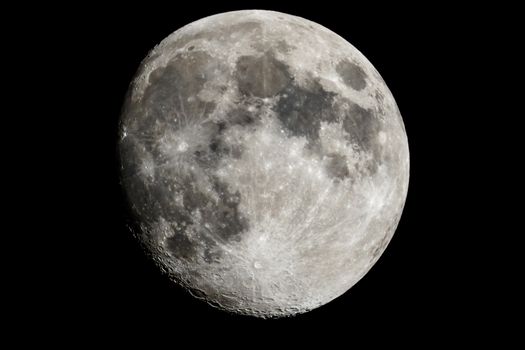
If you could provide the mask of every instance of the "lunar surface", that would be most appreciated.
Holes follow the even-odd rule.
[[[311,21],[282,13],[255,10],[223,13],[196,21],[174,32],[153,49],[142,63],[130,87],[121,118],[119,143],[122,182],[139,229],[136,234],[158,265],[173,280],[212,305],[231,312],[262,317],[282,317],[305,312],[325,304],[344,293],[365,275],[382,254],[394,233],[404,206],[409,181],[409,150],[402,118],[391,93],[374,67],[357,49],[335,33]]]

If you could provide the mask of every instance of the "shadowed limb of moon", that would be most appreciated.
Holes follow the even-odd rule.
[[[171,278],[214,306],[233,312],[261,317],[280,317],[304,312],[320,306],[341,295],[363,277],[383,252],[395,231],[406,197],[409,174],[409,151],[402,119],[393,97],[377,71],[361,53],[342,38],[320,25],[298,17],[270,11],[238,11],[211,16],[192,23],[174,32],[153,49],[141,65],[131,85],[122,114],[119,146],[122,166],[122,181],[140,231],[138,237],[158,264]]]

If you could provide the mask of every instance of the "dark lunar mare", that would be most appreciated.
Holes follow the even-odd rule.
[[[338,63],[336,67],[336,71],[340,76],[345,84],[355,90],[361,90],[365,88],[367,84],[366,81],[366,74],[361,67],[345,59]]]
[[[318,80],[312,76],[300,85],[295,81],[286,63],[278,60],[272,51],[266,51],[257,56],[241,56],[236,63],[236,69],[229,78],[238,81],[238,89],[241,97],[235,107],[226,113],[225,117],[212,117],[216,107],[215,103],[202,101],[197,97],[214,70],[228,71],[218,60],[190,45],[185,52],[174,57],[166,66],[157,68],[149,75],[149,84],[140,101],[131,103],[125,112],[124,124],[129,134],[120,144],[123,172],[123,181],[134,210],[142,222],[155,223],[162,219],[169,223],[173,236],[167,239],[167,247],[176,258],[192,261],[202,251],[205,262],[212,263],[221,256],[216,242],[239,241],[249,228],[249,224],[239,211],[240,193],[233,193],[214,174],[221,159],[225,157],[238,158],[242,156],[242,146],[229,144],[223,136],[231,127],[256,128],[260,123],[258,111],[267,97],[278,97],[273,109],[278,119],[290,136],[304,136],[307,140],[309,149],[322,158],[327,174],[337,181],[352,176],[347,164],[346,154],[327,153],[320,147],[319,134],[321,122],[336,123],[341,120],[350,142],[355,142],[363,151],[373,153],[373,158],[366,167],[372,173],[376,171],[381,152],[376,139],[381,127],[380,122],[373,112],[324,89]],[[176,131],[190,125],[197,125],[204,141],[192,149],[191,159],[196,168],[194,173],[181,173],[176,164],[163,153],[160,141],[167,131]],[[360,89],[362,84],[366,84],[364,72],[350,62],[338,64],[337,70],[345,83],[352,84],[354,89]],[[196,186],[196,172],[206,176],[219,200]],[[133,176],[140,173],[144,159],[152,159],[153,174],[151,179]],[[173,199],[176,194],[182,194],[182,205],[175,204]],[[340,107],[343,103],[350,106],[342,115]],[[197,210],[200,214],[199,222],[194,221]],[[226,88],[218,90],[224,92]]]
[[[268,51],[260,56],[242,56],[237,61],[235,75],[238,84],[238,88],[242,95],[264,97],[273,97],[283,89],[290,81],[291,77],[285,64],[275,58],[272,52]]]
[[[347,161],[346,156],[341,154],[335,153],[330,153],[325,156],[326,160],[326,168],[329,175],[334,178],[342,180],[350,176],[350,172],[347,165]]]
[[[382,159],[382,147],[378,140],[378,135],[382,128],[381,121],[371,109],[365,109],[357,104],[350,102],[350,107],[346,112],[343,118],[343,128],[347,133],[349,142],[357,144],[362,151],[371,153],[373,158],[366,163],[366,168],[370,174],[374,174],[377,170],[378,164]]]
[[[285,63],[277,61],[268,51],[263,57],[250,59],[242,58],[238,64],[237,75],[248,81],[256,81],[261,84],[261,71],[256,69],[246,70],[247,66],[265,64],[267,70],[269,66],[273,70],[264,87],[249,85],[248,94],[258,95],[262,97],[269,97],[277,93],[279,98],[274,110],[278,119],[291,136],[303,136],[307,138],[309,148],[320,157],[325,159],[325,165],[328,175],[338,180],[350,177],[351,173],[346,164],[346,155],[332,153],[326,154],[319,144],[319,134],[321,122],[336,123],[342,119],[344,129],[348,134],[349,141],[357,144],[362,151],[372,153],[374,158],[367,163],[367,168],[370,173],[375,173],[381,154],[380,145],[376,142],[377,135],[381,127],[380,121],[372,110],[366,109],[332,92],[326,91],[317,79],[310,77],[305,84],[298,84],[289,72],[289,68]],[[366,75],[362,69],[347,61],[343,61],[337,69],[344,79],[350,79],[358,87],[363,88],[362,84],[366,84],[365,79]],[[338,106],[345,104],[352,106],[342,115]],[[247,90],[247,85],[241,81],[240,91]]]
[[[223,69],[218,62],[206,53],[191,50],[191,52],[177,56],[164,67],[159,67],[150,74],[149,83],[140,102],[131,103],[125,111],[124,124],[128,136],[121,141],[120,150],[122,165],[122,180],[135,213],[141,222],[154,223],[163,220],[169,224],[174,236],[167,239],[167,247],[175,257],[185,260],[194,259],[199,251],[205,252],[203,258],[210,263],[217,260],[219,253],[216,242],[227,242],[240,239],[241,234],[248,229],[248,222],[239,211],[240,194],[231,192],[226,185],[213,175],[221,158],[227,156],[239,158],[243,150],[238,146],[228,144],[223,137],[225,131],[232,126],[247,127],[257,122],[256,117],[242,108],[231,110],[223,121],[210,118],[216,104],[202,101],[197,97],[214,68]],[[200,134],[205,136],[202,144],[196,146],[191,157],[196,169],[192,173],[182,173],[172,159],[167,158],[160,147],[160,141],[167,131],[174,132],[191,124],[198,126]],[[205,193],[196,184],[196,173],[203,174],[211,183],[216,196]],[[143,161],[152,159],[152,179],[142,173]],[[176,194],[182,194],[183,201],[182,205],[175,204],[173,199]],[[200,214],[199,222],[194,221],[197,210]],[[189,229],[194,231],[190,236]]]
[[[331,122],[337,122],[338,116],[333,107],[334,100],[336,95],[325,90],[318,81],[312,79],[306,87],[297,84],[294,80],[291,79],[280,95],[280,97],[275,109],[276,114],[279,120],[292,136],[305,136],[310,143],[315,143],[318,141],[320,125],[322,121]]]

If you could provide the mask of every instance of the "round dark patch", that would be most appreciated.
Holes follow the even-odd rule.
[[[340,76],[345,84],[350,87],[354,89],[359,91],[366,87],[366,75],[361,67],[347,60],[342,60],[336,67],[336,71]]]

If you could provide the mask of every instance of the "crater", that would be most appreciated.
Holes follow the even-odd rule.
[[[167,242],[167,247],[170,252],[178,258],[186,260],[192,258],[196,253],[196,246],[186,235],[182,234],[176,234],[173,236],[168,238],[166,244]]]
[[[278,52],[284,53],[288,53],[296,46],[293,46],[288,43],[284,40],[280,40],[276,43],[275,48]]]
[[[366,86],[366,74],[361,67],[345,59],[338,63],[336,67],[336,71],[346,85],[358,91],[364,89]]]
[[[200,210],[206,206],[209,200],[209,197],[199,190],[195,188],[195,187],[192,183],[188,183],[183,193],[183,201],[184,209],[188,211],[188,212],[192,212],[198,209]]]

